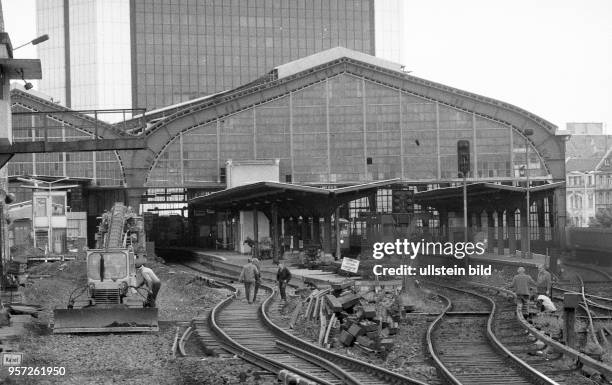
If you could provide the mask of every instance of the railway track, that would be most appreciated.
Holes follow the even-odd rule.
[[[437,357],[453,377],[445,376],[449,384],[552,384],[585,385],[594,383],[575,372],[577,368],[558,369],[560,354],[542,357],[542,344],[527,332],[514,313],[517,309],[510,295],[486,288],[472,288],[469,293],[463,288],[446,288],[445,297],[455,306],[433,323],[443,320],[433,335],[434,341],[446,340],[443,345],[436,341]],[[423,383],[348,357],[333,353],[296,337],[273,323],[272,319],[278,311],[278,303],[271,288],[263,287],[268,296],[260,307],[238,300],[235,295],[230,296],[215,307],[208,316],[195,320],[196,332],[206,330],[198,336],[201,340],[206,339],[209,345],[217,344],[220,351],[232,354],[277,375],[282,371],[293,373],[314,383],[327,384],[419,384]],[[469,339],[458,335],[454,331],[465,329],[467,324],[470,329]],[[235,277],[218,275],[217,278],[224,277],[235,282]],[[209,273],[206,267],[201,272]]]
[[[427,341],[430,352],[445,379],[451,384],[459,385],[478,384],[515,384],[519,385],[538,384],[559,384],[538,371],[510,352],[504,344],[521,344],[532,345],[533,341],[524,340],[524,333],[517,333],[503,325],[497,325],[497,333],[505,331],[501,337],[505,342],[500,341],[494,331],[494,320],[497,313],[497,304],[488,297],[459,288],[437,285],[435,289],[448,303],[446,310],[431,324],[427,334]]]
[[[267,297],[261,305],[248,304],[232,295],[215,306],[208,316],[195,320],[196,332],[202,341],[211,346],[216,342],[219,350],[227,351],[268,371],[277,374],[283,371],[292,373],[318,384],[346,384],[350,385],[397,384],[425,385],[425,383],[352,358],[334,353],[296,337],[273,322],[273,317],[278,311],[279,302],[273,290],[269,287],[263,285],[259,288],[265,290]],[[188,268],[205,272],[190,264]],[[223,276],[227,279],[235,280],[235,277]]]
[[[558,384],[577,385],[592,385],[593,381],[580,374],[580,364],[568,367],[566,363],[571,363],[572,358],[583,362],[583,364],[595,367],[607,375],[609,371],[605,366],[571,349],[559,342],[554,340],[538,330],[523,318],[520,309],[515,303],[513,294],[503,289],[477,284],[470,289],[488,298],[496,304],[496,311],[492,326],[492,330],[502,344],[506,347],[509,352],[538,372],[543,374]],[[550,347],[552,352],[548,352],[547,347]]]
[[[220,342],[213,332],[209,325],[208,320],[212,309],[210,309],[192,320],[190,335],[195,335],[200,343],[204,348],[204,353],[208,356],[213,356],[223,358],[230,358],[235,355],[225,345]],[[211,273],[200,268],[196,264],[184,263],[169,263],[191,273],[196,273],[196,276],[206,282],[209,287],[222,288],[227,290],[229,295],[235,295],[238,291],[236,285],[232,284],[232,277],[221,274]],[[182,342],[184,344],[188,337],[184,335]]]
[[[289,331],[275,324],[273,318],[278,317],[278,307],[273,296],[271,296],[263,303],[261,315],[263,321],[270,330],[279,338],[301,349],[317,355],[335,364],[358,379],[361,384],[424,384],[423,382],[398,374],[377,366],[355,359],[329,351],[299,338],[290,333]]]
[[[582,311],[580,317],[587,318],[584,314],[588,311],[594,319],[608,320],[612,318],[612,298],[608,297],[612,294],[612,276],[606,272],[598,268],[592,266],[574,263],[565,263],[564,265],[569,267],[564,273],[565,280],[558,282],[553,287],[553,300],[560,306],[562,306],[564,294],[572,292],[582,294],[584,289],[584,296],[587,302],[586,306],[583,300],[580,307]]]
[[[590,265],[587,265],[574,262],[569,262],[565,261],[563,264],[564,266],[569,268],[567,272],[571,274],[571,273],[575,273],[579,274],[585,283],[608,283],[612,282],[612,275],[607,272],[603,269],[599,267],[594,267]]]

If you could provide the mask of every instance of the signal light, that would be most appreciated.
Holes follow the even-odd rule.
[[[470,157],[470,144],[468,140],[459,140],[457,143],[458,167],[458,171],[466,178],[469,173],[471,168]]]
[[[6,204],[10,204],[14,202],[15,200],[15,195],[12,193],[6,193],[5,196],[4,201]]]
[[[392,213],[408,213],[412,211],[413,195],[414,195],[413,191],[406,189],[400,190],[393,190],[392,195]]]

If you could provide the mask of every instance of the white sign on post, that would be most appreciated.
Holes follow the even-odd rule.
[[[341,270],[344,270],[353,273],[357,273],[359,265],[359,260],[344,257],[342,261]]]

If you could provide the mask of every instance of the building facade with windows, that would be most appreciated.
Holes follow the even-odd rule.
[[[568,159],[566,163],[567,177],[566,183],[568,220],[568,225],[578,227],[587,227],[595,215],[596,211],[597,194],[596,191],[597,175],[595,170],[600,158],[587,158],[583,159]]]
[[[38,47],[44,73],[39,88],[64,105],[76,109],[140,108],[155,109],[242,86],[254,80],[271,68],[326,49],[340,46],[399,62],[403,61],[403,0],[255,0],[251,1],[225,0],[179,0],[172,2],[164,0],[37,0],[37,25],[39,34],[47,33],[51,36],[50,43]]]
[[[601,159],[600,159],[595,168],[595,198],[596,196],[595,206],[595,210],[612,208],[612,149],[611,147]]]

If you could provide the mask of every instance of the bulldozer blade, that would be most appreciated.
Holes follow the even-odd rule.
[[[158,308],[103,308],[89,307],[91,308],[71,309],[54,309],[54,323],[53,334],[66,333],[108,333],[127,332],[158,331]]]

